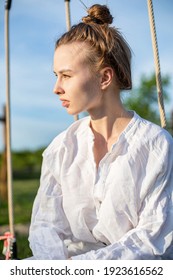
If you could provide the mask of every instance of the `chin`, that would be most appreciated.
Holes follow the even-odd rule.
[[[75,116],[83,112],[81,109],[81,111],[79,110],[77,111],[67,110],[68,114],[74,116]]]

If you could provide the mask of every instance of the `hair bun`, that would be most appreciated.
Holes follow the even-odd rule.
[[[91,23],[102,24],[111,24],[113,22],[113,18],[107,6],[106,5],[102,5],[96,4],[92,6],[87,10],[88,16],[82,18],[82,21],[87,24],[93,24]]]

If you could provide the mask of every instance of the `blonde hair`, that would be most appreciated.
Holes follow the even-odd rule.
[[[75,42],[85,42],[89,48],[85,48],[88,52],[88,62],[92,65],[92,69],[99,70],[106,66],[110,66],[114,70],[118,84],[120,89],[125,90],[132,88],[131,73],[131,52],[130,48],[125,40],[119,31],[114,27],[109,26],[113,22],[113,18],[107,6],[103,5],[95,4],[87,10],[88,15],[82,18],[82,22],[76,25],[72,26],[70,30],[62,35],[57,41],[55,48],[57,48],[61,45],[63,45]]]

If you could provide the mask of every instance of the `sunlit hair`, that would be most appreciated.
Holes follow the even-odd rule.
[[[86,50],[88,62],[95,71],[99,71],[106,66],[112,67],[116,75],[116,79],[120,89],[125,90],[132,88],[131,73],[131,52],[130,48],[125,40],[119,31],[114,27],[110,26],[113,20],[113,18],[107,6],[97,4],[92,6],[87,10],[88,14],[87,16],[82,18],[82,22],[76,25],[72,26],[70,30],[64,34],[57,40],[56,45],[56,49],[61,45],[63,45],[75,42],[82,42],[86,43]]]

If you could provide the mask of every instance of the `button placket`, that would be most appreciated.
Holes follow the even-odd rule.
[[[104,198],[105,197],[103,197],[106,180],[108,173],[109,164],[109,160],[111,153],[108,153],[102,160],[99,165],[96,175],[96,178],[95,183],[93,189],[93,193],[94,205],[95,203],[97,217],[99,217],[99,213],[100,207]]]

